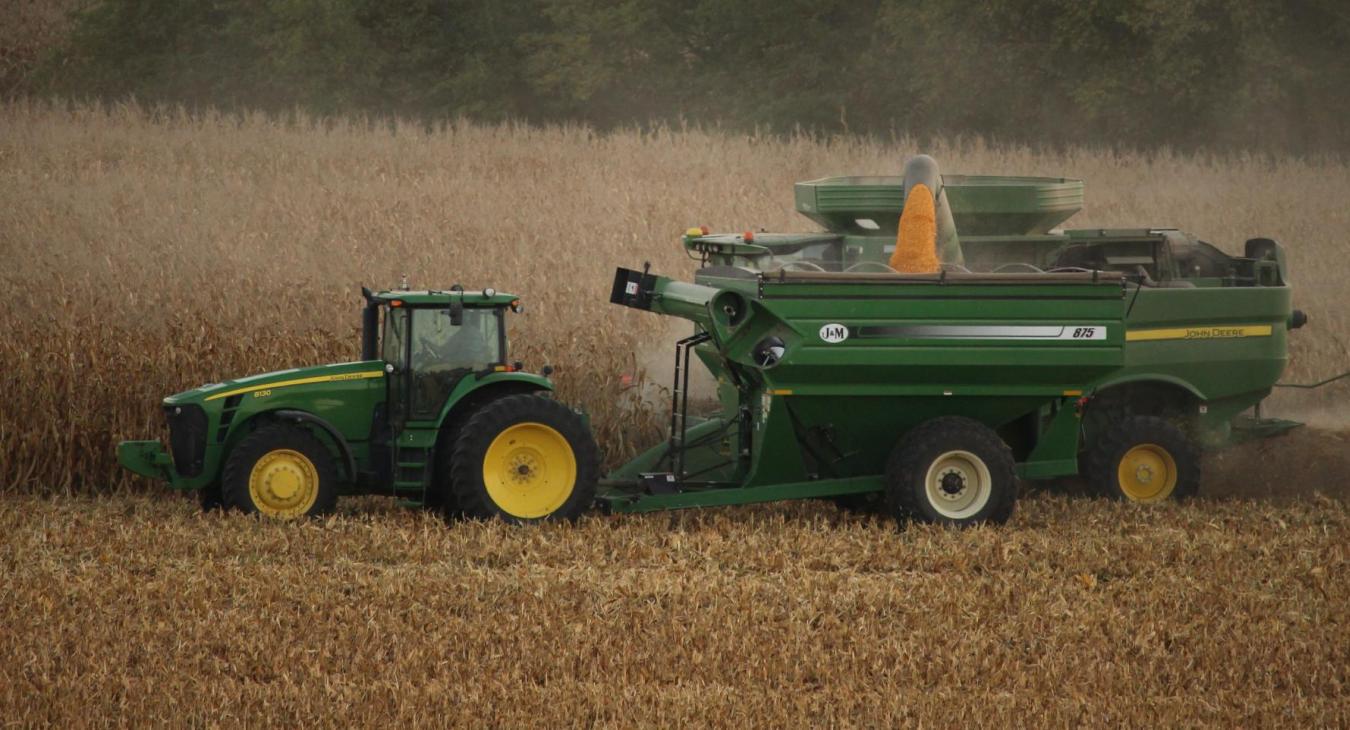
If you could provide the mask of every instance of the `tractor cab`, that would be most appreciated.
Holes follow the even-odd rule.
[[[457,287],[445,292],[396,290],[374,293],[363,289],[367,304],[363,318],[362,361],[383,360],[388,378],[388,418],[397,431],[410,422],[435,422],[441,418],[444,408],[458,387],[497,373],[518,371],[520,364],[507,364],[506,310],[521,312],[520,300],[509,294],[499,293],[490,288],[480,291],[466,291]]]

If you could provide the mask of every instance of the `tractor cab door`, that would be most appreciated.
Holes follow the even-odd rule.
[[[501,307],[485,308],[418,308],[412,310],[412,327],[410,351],[410,395],[408,405],[408,418],[412,421],[430,422],[435,428],[449,396],[464,377],[488,370],[503,360],[503,320]]]
[[[436,422],[453,388],[468,374],[488,370],[503,361],[505,342],[501,308],[465,308],[458,311],[442,307],[390,308],[386,317],[383,359],[393,368],[388,378],[388,411],[391,430],[396,435],[402,432],[410,422]]]
[[[395,493],[412,496],[420,493],[425,500],[433,471],[434,451],[440,432],[440,415],[450,395],[465,377],[488,370],[502,361],[505,344],[502,308],[430,307],[405,307],[390,307],[386,320],[385,361],[393,367],[388,377],[389,473],[393,475],[391,487]]]
[[[405,308],[389,308],[386,313],[382,356],[388,368],[386,412],[391,434],[395,436],[401,432],[407,420],[410,390],[409,361],[411,326],[410,328],[410,310]]]

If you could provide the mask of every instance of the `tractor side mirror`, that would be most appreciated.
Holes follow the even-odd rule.
[[[457,327],[463,325],[463,306],[461,301],[455,300],[457,301],[452,301],[449,307],[449,314],[452,325]]]

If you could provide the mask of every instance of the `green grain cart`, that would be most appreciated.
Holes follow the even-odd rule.
[[[690,284],[627,268],[617,270],[610,299],[618,304],[691,321],[691,335],[677,342],[669,437],[603,479],[598,479],[596,450],[583,415],[552,400],[548,369],[529,375],[507,360],[504,320],[518,300],[489,290],[366,292],[361,361],[257,376],[202,387],[165,399],[170,449],[155,441],[123,442],[118,460],[135,472],[201,491],[203,501],[284,518],[327,512],[339,493],[385,493],[457,513],[522,521],[575,516],[593,505],[614,513],[814,498],[880,506],[904,518],[959,525],[1003,521],[1012,513],[1017,482],[1082,475],[1105,495],[1146,503],[1195,494],[1199,481],[1198,448],[1283,432],[1297,423],[1261,418],[1258,410],[1287,363],[1286,336],[1305,319],[1292,308],[1283,251],[1273,240],[1253,239],[1239,258],[1173,229],[1052,231],[1082,206],[1082,182],[1062,179],[938,176],[932,161],[916,168],[934,197],[941,271],[900,274],[890,268],[908,184],[901,178],[831,178],[797,185],[797,208],[827,230],[805,234],[687,232],[682,245],[703,264]],[[717,405],[711,412],[691,415],[687,384],[695,358],[717,378]]]
[[[693,228],[682,243],[703,265],[690,284],[622,268],[616,274],[611,299],[618,304],[691,320],[694,334],[678,343],[670,438],[611,475],[598,493],[601,505],[618,512],[818,497],[881,505],[899,516],[955,524],[1005,520],[1012,512],[1017,479],[1044,480],[1081,475],[1104,495],[1145,503],[1193,495],[1199,486],[1198,448],[1284,432],[1298,423],[1259,417],[1259,406],[1287,365],[1287,334],[1307,319],[1292,308],[1282,247],[1269,239],[1248,240],[1243,257],[1234,257],[1175,229],[1051,230],[1081,208],[1083,183],[1067,179],[947,176],[937,183],[938,240],[956,246],[936,273],[902,274],[889,269],[907,186],[902,178],[830,178],[797,185],[797,209],[829,229],[823,233],[715,235]],[[708,418],[688,415],[687,384],[691,353],[716,376],[719,410]],[[942,230],[945,205],[955,230]]]

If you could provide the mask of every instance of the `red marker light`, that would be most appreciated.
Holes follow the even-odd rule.
[[[743,240],[746,242],[754,242],[754,231],[745,231],[742,235]]]
[[[710,234],[711,230],[707,225],[702,225],[698,227],[702,235],[706,236]]]
[[[393,300],[389,303],[391,308],[398,308],[403,306],[404,302],[401,300]]]

